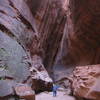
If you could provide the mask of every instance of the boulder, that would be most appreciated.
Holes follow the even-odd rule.
[[[35,93],[31,88],[31,87],[26,84],[18,84],[14,87],[16,95],[20,97],[19,98],[25,99],[28,100],[35,100]]]
[[[48,73],[45,68],[42,61],[41,57],[40,57],[36,55],[35,54],[32,58],[32,67],[30,67],[30,70],[32,78],[32,87],[36,92],[41,91],[48,91],[46,90],[50,91],[52,88],[53,82],[49,75],[48,74]]]
[[[0,98],[2,98],[7,96],[14,95],[13,86],[14,86],[14,82],[6,80],[0,80]],[[0,100],[1,100],[2,99],[0,99]]]
[[[73,81],[72,86],[73,92],[75,96],[84,98],[88,99],[99,100],[100,98],[100,85],[99,87],[100,81],[100,65],[89,65],[85,66],[80,66],[76,67],[75,71],[74,69],[73,77]]]

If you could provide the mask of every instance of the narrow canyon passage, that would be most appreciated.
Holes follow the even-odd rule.
[[[100,0],[80,0],[82,1],[76,0],[0,0],[0,100],[48,100],[46,99],[53,100],[100,100],[100,90],[99,86],[100,82]],[[53,98],[53,91],[54,84],[60,86],[57,92],[57,96]]]

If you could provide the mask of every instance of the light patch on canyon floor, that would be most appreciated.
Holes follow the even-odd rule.
[[[53,97],[52,92],[45,92],[41,93],[37,95],[36,96],[36,100],[74,100],[76,99],[72,97],[67,95],[65,92],[58,92],[56,97]]]

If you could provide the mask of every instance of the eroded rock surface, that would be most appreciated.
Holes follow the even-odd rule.
[[[35,68],[34,64],[32,64],[32,60],[30,60],[33,55],[34,57],[34,54],[38,56],[42,59],[40,56],[40,51],[38,48],[39,39],[37,30],[36,26],[35,21],[27,5],[24,1],[25,0],[0,0],[0,83],[2,80],[6,81],[6,80],[10,81],[14,81],[16,85],[16,83],[25,83],[31,86],[37,87],[37,85],[39,85],[39,89],[42,86],[44,86],[44,90],[45,88],[45,81],[47,85],[49,82],[48,83],[45,78],[44,81],[42,77],[38,80],[39,79],[37,77],[34,79],[40,81],[41,84],[37,84],[33,84],[33,80],[32,77],[38,76],[43,72],[41,72],[40,73],[37,67],[36,73],[34,72],[33,71],[34,75],[31,74],[30,68],[33,67]],[[42,67],[44,69],[42,70],[46,75],[46,77],[50,78],[47,72],[44,67]],[[6,94],[7,90],[3,91],[5,95],[3,96],[13,95],[10,93]],[[36,88],[35,90],[37,91],[40,90]],[[0,97],[1,97],[4,95],[2,93]],[[41,61],[42,66],[43,66],[43,63]],[[5,88],[7,85],[8,84],[5,84]],[[41,80],[43,80],[42,84],[41,82]],[[46,88],[49,88],[48,85]],[[52,84],[51,80],[50,80],[51,84]],[[7,99],[8,100],[10,97]]]
[[[37,91],[43,91],[50,90],[48,91],[52,90],[52,86],[53,82],[51,78],[49,77],[48,73],[45,68],[43,64],[42,58],[36,55],[35,54],[32,58],[32,68],[31,66],[30,70],[32,77],[32,81],[33,85],[32,83],[32,88]]]
[[[13,80],[16,82],[29,84],[35,91],[42,91],[46,90],[51,89],[52,85],[52,81],[47,72],[48,71],[51,75],[53,71],[53,66],[59,65],[63,63],[66,65],[66,71],[70,64],[78,65],[95,64],[100,63],[100,52],[99,54],[100,48],[99,46],[100,42],[100,38],[99,40],[100,34],[98,33],[100,30],[100,23],[99,19],[100,13],[100,1],[96,0],[80,0],[82,1],[74,0],[67,0],[0,0],[0,72],[0,80],[7,80],[11,81]],[[96,66],[76,68],[73,82],[74,94],[82,97],[86,98],[99,99],[99,88],[96,88],[100,82],[99,73],[99,65]],[[35,23],[33,16],[35,17],[37,25]],[[81,91],[85,94],[80,94],[79,91]],[[76,73],[78,69],[79,73]],[[30,11],[31,8],[32,14]],[[88,94],[86,95],[86,91]],[[82,87],[81,84],[79,84],[82,83]],[[83,70],[83,75],[82,73]]]
[[[78,97],[82,97],[87,99],[98,100],[100,99],[100,87],[99,89],[100,85],[99,87],[100,81],[100,65],[88,65],[86,66],[82,66],[76,67],[76,69],[74,71],[73,77],[73,81],[72,86],[74,94],[75,95]]]

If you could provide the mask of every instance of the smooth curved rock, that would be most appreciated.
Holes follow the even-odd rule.
[[[3,70],[5,70],[5,72],[2,71],[2,74],[6,73],[4,74],[6,75],[4,75],[1,77],[12,76],[14,77],[12,78],[18,82],[22,82],[27,79],[28,76],[29,78],[30,74],[30,73],[28,69],[29,66],[27,62],[24,62],[24,58],[22,57],[26,56],[27,56],[27,55],[23,49],[19,44],[19,43],[8,36],[4,33],[0,31],[0,61],[1,59],[0,68]],[[8,72],[9,75],[7,75]]]
[[[7,96],[14,95],[13,85],[14,87],[15,83],[12,81],[4,80],[0,80],[0,98],[4,98],[3,97]],[[1,100],[2,99],[0,99],[0,100]]]

